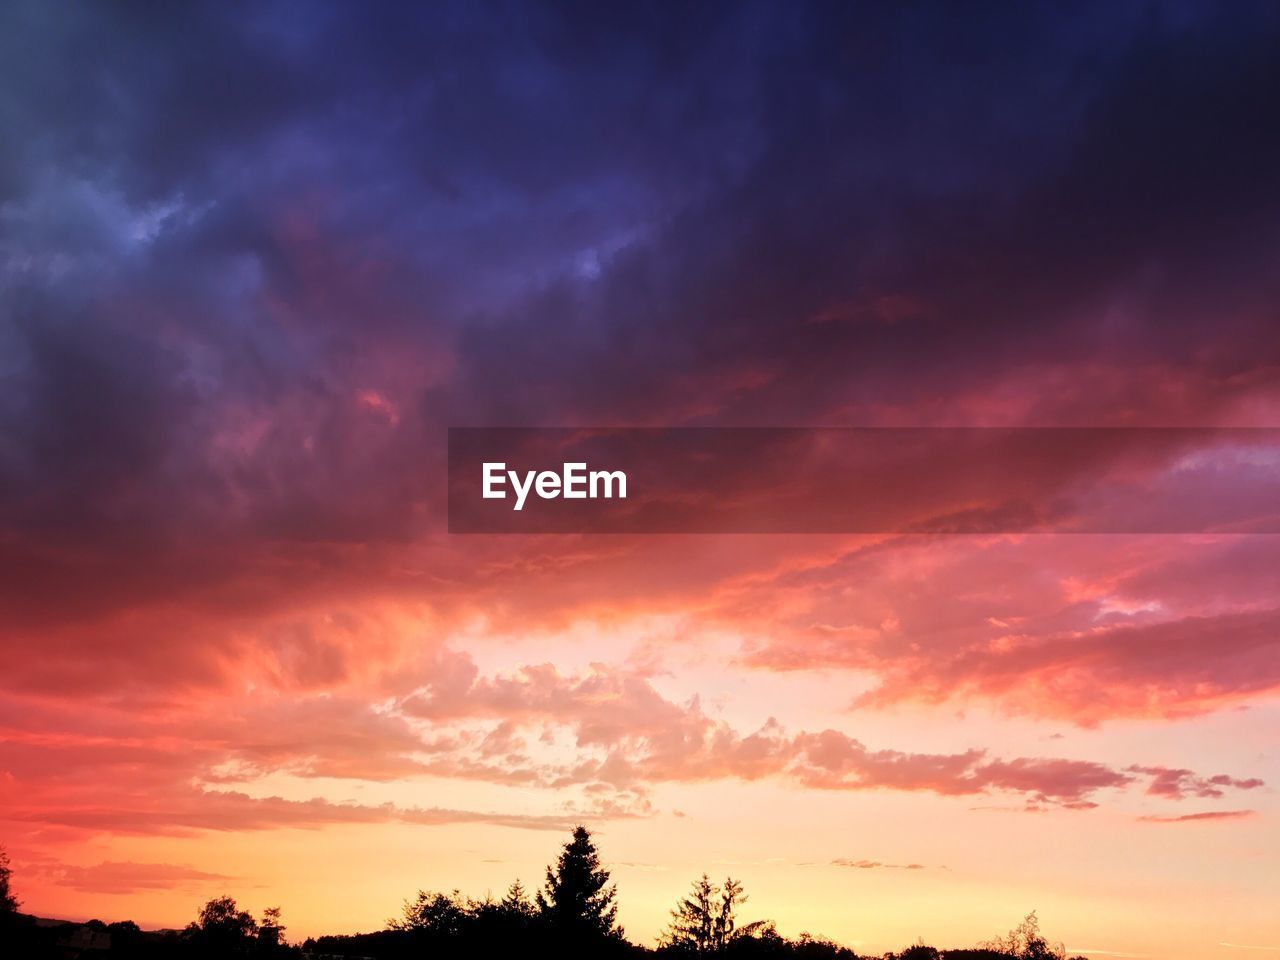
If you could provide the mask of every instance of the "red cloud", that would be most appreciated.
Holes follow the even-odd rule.
[[[1174,717],[1194,714],[1280,688],[1280,610],[1268,609],[1131,626],[1116,625],[1083,632],[1010,642],[1008,647],[969,648],[944,659],[905,658],[887,666],[880,686],[859,700],[869,706],[903,700],[992,699],[1022,713],[1068,719],[1087,725],[1120,716]]]
[[[184,888],[224,881],[229,878],[222,875],[198,870],[191,867],[162,863],[144,863],[108,861],[89,867],[64,865],[56,870],[55,884],[90,893],[127,894],[142,891]]]
[[[1146,783],[1148,793],[1173,800],[1189,796],[1212,797],[1259,786],[1259,781],[1137,765],[1122,769],[1091,761],[1035,757],[998,758],[981,749],[935,754],[873,748],[838,730],[789,733],[774,719],[748,734],[707,715],[696,698],[682,705],[662,697],[643,674],[600,666],[581,676],[564,675],[544,665],[503,676],[482,676],[468,656],[446,653],[437,657],[425,687],[377,710],[350,699],[279,700],[250,705],[242,719],[230,719],[216,707],[165,720],[107,710],[0,711],[6,734],[0,746],[1,791],[9,820],[110,833],[167,833],[393,821],[428,824],[481,822],[537,829],[560,829],[570,817],[564,813],[510,815],[496,812],[366,805],[252,796],[228,786],[277,770],[299,775],[383,779],[431,775],[576,790],[585,809],[601,817],[647,815],[651,788],[659,783],[772,778],[811,789],[925,791],[947,796],[1014,795],[1030,807],[1095,807],[1104,793]],[[572,749],[534,750],[527,738],[541,730],[571,733]],[[117,784],[109,797],[101,793],[102,782]]]
[[[748,664],[770,670],[849,669],[879,681],[857,704],[878,707],[909,701],[928,703],[986,701],[1014,713],[1095,725],[1114,718],[1188,716],[1271,695],[1280,688],[1280,612],[1272,601],[1280,587],[1280,543],[1274,538],[1005,537],[990,539],[898,539],[858,545],[836,556],[785,570],[739,594],[724,594],[725,618],[758,625],[749,637]]]
[[[95,833],[150,835],[183,835],[199,830],[223,831],[266,830],[284,827],[316,828],[331,824],[385,823],[394,822],[422,825],[476,823],[535,830],[564,830],[572,827],[575,815],[530,815],[437,808],[399,807],[389,804],[375,806],[333,802],[317,797],[303,802],[274,796],[259,799],[237,791],[215,791],[170,784],[162,792],[145,794],[130,791],[107,802],[94,802],[87,794],[68,791],[42,791],[25,803],[10,804],[6,816],[13,822],[62,826]],[[609,816],[625,815],[620,811],[607,811]]]
[[[1003,792],[1023,795],[1028,803],[1080,808],[1095,806],[1098,791],[1126,788],[1142,779],[1152,777],[1150,792],[1176,799],[1190,795],[1212,796],[1200,790],[1251,789],[1260,782],[1222,777],[1201,778],[1188,771],[1174,771],[1182,790],[1168,790],[1169,772],[1161,768],[1134,766],[1123,770],[1088,761],[1047,758],[997,759],[978,748],[954,754],[926,754],[873,749],[837,730],[789,735],[775,719],[747,735],[707,716],[696,699],[682,706],[662,698],[643,675],[597,668],[585,677],[566,677],[547,666],[526,668],[513,676],[482,678],[467,656],[445,654],[440,679],[402,702],[405,712],[442,722],[500,717],[503,736],[509,737],[514,725],[563,724],[574,732],[577,746],[587,752],[576,766],[560,769],[552,782],[562,785],[598,781],[622,790],[654,782],[781,776],[810,788],[848,790],[873,789],[923,790],[951,796]],[[445,767],[458,775],[504,779],[512,774],[506,767],[444,759]],[[602,760],[589,756],[592,749],[608,751]]]
[[[1188,797],[1207,798],[1220,798],[1226,789],[1251,790],[1264,786],[1263,780],[1257,778],[1235,779],[1223,774],[1205,778],[1198,776],[1190,770],[1135,766],[1127,769],[1153,777],[1147,790],[1148,794],[1179,799]]]

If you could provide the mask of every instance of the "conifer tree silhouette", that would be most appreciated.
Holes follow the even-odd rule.
[[[759,921],[739,926],[737,913],[739,908],[748,898],[741,883],[729,876],[722,886],[715,885],[705,873],[693,883],[690,895],[681,899],[672,913],[672,920],[661,940],[662,945],[680,952],[701,955],[718,953],[726,950],[734,941],[772,934],[773,928],[771,921]]]
[[[506,893],[499,903],[500,908],[509,915],[525,917],[531,916],[536,912],[534,904],[528,895],[522,882],[518,879],[510,884]]]
[[[555,866],[548,866],[543,890],[537,892],[536,903],[540,916],[556,933],[575,940],[610,938],[621,938],[624,932],[617,925],[616,887],[610,883],[610,873],[601,867],[598,852],[585,826],[577,826],[570,841],[566,843]]]

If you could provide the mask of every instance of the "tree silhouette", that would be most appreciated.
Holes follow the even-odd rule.
[[[502,899],[496,901],[491,895],[480,901],[469,899],[463,929],[462,941],[488,955],[506,956],[526,952],[530,949],[530,937],[535,934],[536,909],[521,883],[517,881],[511,884]]]
[[[261,939],[271,946],[285,944],[284,935],[285,928],[282,922],[282,909],[277,906],[264,909],[259,931]]]
[[[401,919],[391,921],[392,928],[426,935],[436,938],[456,937],[461,933],[469,914],[468,907],[456,889],[449,894],[420,890],[414,900],[405,902]]]
[[[712,883],[704,873],[701,878],[693,883],[691,894],[680,900],[672,914],[672,921],[662,939],[663,945],[679,951],[701,955],[722,952],[735,940],[756,936],[772,926],[768,921],[757,921],[739,928],[737,924],[737,908],[748,899],[740,882],[728,876],[722,887]]]
[[[571,840],[566,843],[554,868],[548,865],[544,888],[536,896],[537,910],[550,929],[570,940],[621,939],[623,931],[616,923],[616,888],[609,883],[610,875],[600,864],[598,853],[588,830],[583,825],[574,829]]]
[[[711,952],[717,948],[717,941],[723,939],[717,937],[717,912],[715,908],[715,899],[719,889],[710,882],[708,875],[704,873],[701,878],[693,883],[691,895],[680,900],[672,914],[672,921],[663,939],[664,944],[674,948],[700,954]]]
[[[998,937],[983,944],[985,948],[1023,960],[1066,960],[1065,950],[1062,944],[1051,944],[1042,936],[1036,911],[1032,910],[1020,924],[1003,937]]]
[[[186,928],[185,934],[188,940],[196,946],[198,951],[207,956],[216,957],[246,955],[254,944],[259,925],[248,912],[240,910],[232,897],[224,896],[207,902],[199,912],[197,920]]]
[[[537,908],[525,889],[521,881],[517,879],[510,884],[506,893],[499,903],[500,908],[508,915],[519,916],[530,918],[536,914]]]
[[[12,874],[9,857],[4,848],[0,846],[0,913],[15,913],[21,903],[13,895],[11,891],[11,878]]]
[[[898,960],[938,960],[940,953],[935,947],[926,944],[921,940],[915,944],[907,948],[898,955]]]
[[[770,921],[741,923],[738,915],[747,898],[741,883],[730,876],[717,885],[704,873],[677,903],[657,950],[627,942],[617,922],[616,892],[587,828],[578,826],[546,873],[546,883],[532,898],[517,879],[499,900],[488,894],[481,901],[453,892],[420,891],[384,929],[363,933],[319,936],[295,947],[285,943],[281,908],[268,907],[257,922],[228,895],[208,901],[185,931],[143,930],[130,921],[107,924],[94,919],[82,924],[43,920],[16,912],[9,859],[0,847],[0,957],[47,960],[90,955],[109,960],[258,960],[308,956],[373,960],[473,960],[477,957],[551,956],[605,960],[640,958],[716,957],[725,960],[860,960],[855,952],[833,941],[805,933],[794,939],[781,935]],[[1034,910],[1016,928],[976,949],[940,950],[921,941],[897,953],[884,954],[884,960],[1066,960],[1065,949],[1042,936]]]

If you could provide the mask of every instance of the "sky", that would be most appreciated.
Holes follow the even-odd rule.
[[[589,824],[616,879],[628,935],[651,943],[689,882],[705,871],[744,880],[748,915],[880,953],[916,941],[965,946],[1007,930],[1035,908],[1049,937],[1092,956],[1213,960],[1280,955],[1280,537],[1220,530],[1181,534],[448,535],[444,444],[448,426],[1280,426],[1280,9],[1268,3],[890,4],[51,4],[18,0],[0,11],[0,832],[27,912],[181,927],[208,898],[228,892],[253,911],[280,904],[291,937],[379,928],[419,888],[501,893],[514,877],[534,886],[575,822]],[[1249,471],[1225,465],[1199,497],[1249,502]]]

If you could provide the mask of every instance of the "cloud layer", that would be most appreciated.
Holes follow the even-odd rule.
[[[1274,814],[1275,751],[1259,736],[1280,692],[1280,539],[1225,530],[1188,536],[448,536],[445,532],[447,426],[1280,426],[1278,298],[1280,11],[1266,3],[1006,8],[739,4],[601,9],[578,5],[313,6],[290,3],[58,8],[20,1],[0,11],[0,831],[19,866],[58,862],[24,898],[195,887],[241,872],[164,845],[229,834],[426,828],[461,837],[469,824],[550,831],[584,818],[648,829],[658,860],[673,805],[697,796],[787,796],[761,823],[805,824],[821,809],[842,830],[882,795],[944,804],[952,836],[967,836],[977,804],[1046,812],[1081,832],[1132,820],[1251,831]],[[1156,452],[1190,530],[1209,513],[1275,518],[1259,484],[1276,466],[1268,451],[1219,458],[1194,449]],[[1143,479],[1153,451],[1066,451],[1052,483],[1110,518],[1145,509],[1142,483],[1097,495],[1103,474]],[[968,526],[1018,504],[1014,479],[988,468],[977,493],[957,482],[930,510]],[[919,508],[908,470],[884,494],[891,506]],[[888,849],[851,867],[925,862],[925,854]]]

